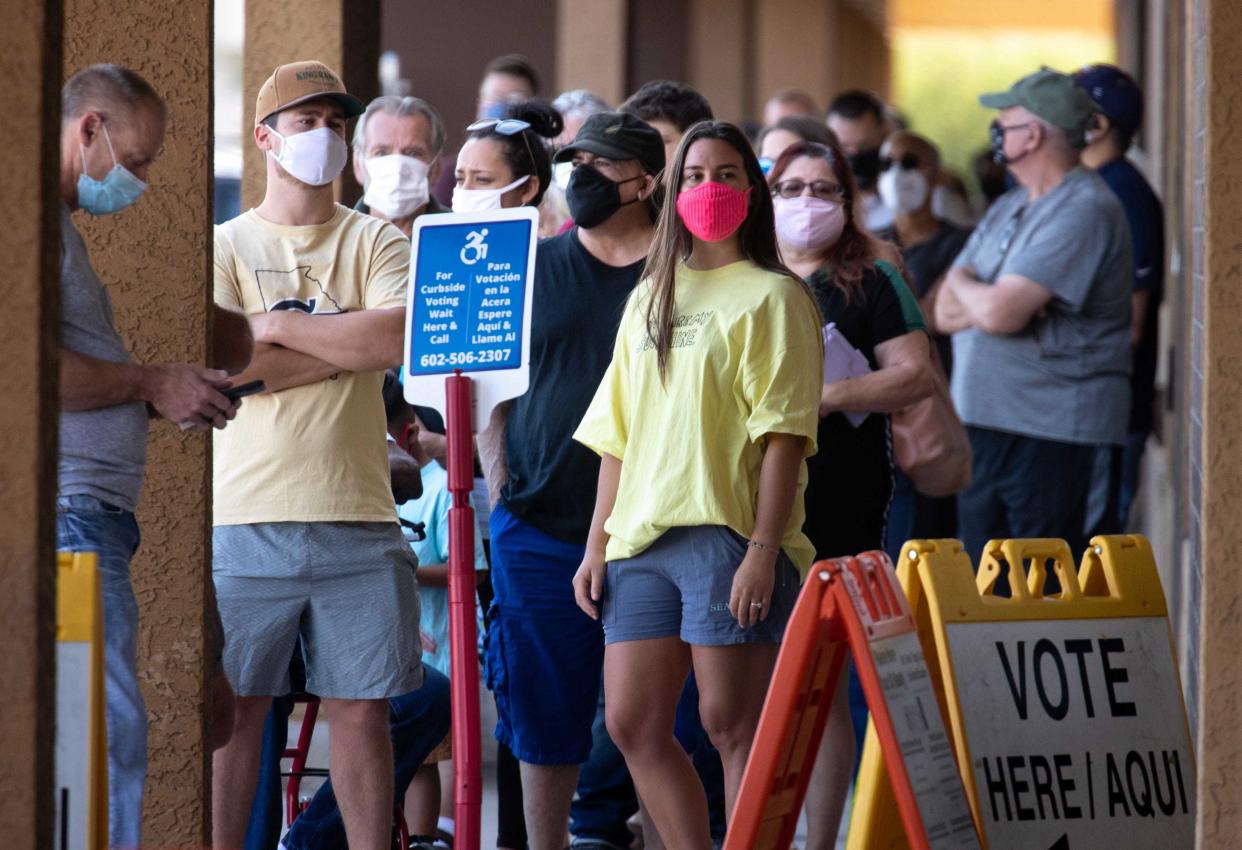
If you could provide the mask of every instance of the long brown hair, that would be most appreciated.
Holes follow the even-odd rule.
[[[859,221],[856,205],[859,195],[856,182],[846,159],[839,146],[832,142],[826,143],[803,141],[786,148],[775,162],[767,178],[769,186],[774,189],[785,171],[794,160],[801,158],[820,159],[828,164],[836,180],[843,190],[844,200],[845,224],[839,239],[824,251],[821,257],[821,268],[826,267],[826,278],[843,290],[847,297],[861,294],[861,282],[864,274],[875,262],[878,256],[879,242]]]
[[[643,275],[651,281],[651,296],[645,313],[648,337],[656,351],[658,368],[662,380],[666,379],[673,332],[677,270],[691,254],[693,240],[676,209],[687,152],[695,142],[705,139],[717,139],[725,142],[739,152],[751,186],[747,216],[739,230],[739,242],[743,257],[762,269],[786,275],[806,286],[781,260],[775,236],[772,201],[754,151],[741,130],[731,123],[720,121],[701,121],[690,128],[684,135],[670,164],[665,170],[663,181],[663,199],[652,247],[647,259]]]

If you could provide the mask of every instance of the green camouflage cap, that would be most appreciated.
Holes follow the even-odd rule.
[[[1042,119],[1058,127],[1073,131],[1085,131],[1093,114],[1097,109],[1090,97],[1070,76],[1046,67],[1019,80],[1008,91],[983,94],[978,99],[983,106],[999,110],[1020,106]]]

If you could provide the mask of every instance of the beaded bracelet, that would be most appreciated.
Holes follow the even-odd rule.
[[[780,547],[775,545],[768,544],[753,540],[748,540],[747,545],[748,547],[757,549],[761,551],[774,552],[779,552]]]

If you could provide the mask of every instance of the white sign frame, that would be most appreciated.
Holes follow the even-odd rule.
[[[538,238],[538,209],[527,206],[493,211],[469,213],[449,213],[419,216],[413,224],[407,297],[404,355],[405,368],[404,398],[411,403],[431,407],[446,416],[445,379],[453,374],[452,370],[435,374],[415,374],[411,367],[411,360],[416,319],[415,306],[417,293],[419,253],[422,233],[427,229],[476,224],[482,226],[495,222],[527,221],[530,225],[530,237],[526,260],[519,363],[516,368],[475,370],[467,363],[453,366],[473,380],[473,405],[472,430],[477,433],[485,429],[493,409],[501,403],[524,394],[529,386],[529,378],[536,249]]]

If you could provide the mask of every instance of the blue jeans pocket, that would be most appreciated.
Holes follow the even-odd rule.
[[[125,509],[101,500],[96,497],[84,494],[76,494],[58,497],[57,504],[57,511],[63,513],[69,513],[100,514],[108,516],[122,516],[128,513]]]

